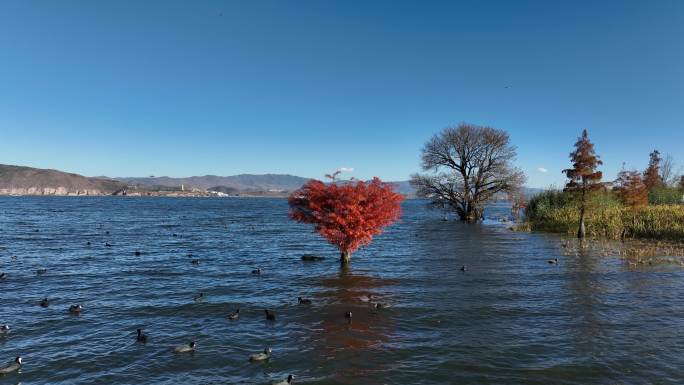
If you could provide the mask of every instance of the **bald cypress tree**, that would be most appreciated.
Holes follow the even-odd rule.
[[[589,140],[586,128],[575,144],[575,151],[569,154],[574,167],[570,169],[563,170],[569,180],[566,185],[564,191],[577,193],[579,196],[579,226],[577,235],[580,239],[585,237],[586,233],[585,224],[585,216],[589,197],[592,192],[603,187],[601,182],[602,176],[602,172],[597,170],[598,166],[603,164],[594,151],[594,145]]]
[[[660,154],[658,150],[654,150],[653,152],[649,154],[649,163],[648,167],[644,172],[644,183],[649,191],[655,188],[662,187],[664,186],[663,180],[660,175],[660,166],[661,160]]]

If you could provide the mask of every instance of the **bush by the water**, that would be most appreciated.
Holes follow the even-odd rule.
[[[648,197],[649,204],[661,205],[662,204],[673,204],[684,203],[684,191],[681,189],[673,187],[662,187],[658,188],[654,188],[649,192]]]
[[[665,204],[653,205],[637,208],[630,208],[622,205],[612,192],[602,192],[595,194],[592,198],[587,212],[586,223],[587,236],[617,239],[622,237],[679,240],[684,239],[684,205],[678,204]],[[571,194],[560,191],[546,191],[532,198],[529,203],[526,211],[527,227],[532,230],[538,230],[573,234],[577,232],[579,218],[576,200]]]

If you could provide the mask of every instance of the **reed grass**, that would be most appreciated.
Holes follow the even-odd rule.
[[[587,235],[593,237],[603,237],[611,239],[628,238],[637,238],[678,240],[684,240],[684,205],[658,205],[633,209],[617,206],[597,208],[588,212],[585,220]],[[579,219],[577,209],[573,207],[565,207],[547,210],[529,219],[529,230],[539,230],[572,234],[577,231]]]
[[[592,201],[585,220],[587,235],[596,238],[620,239],[624,238],[684,241],[684,205],[678,204],[653,205],[636,208],[625,207],[608,193],[597,194]],[[532,199],[528,207],[526,226],[531,230],[537,230],[571,234],[576,233],[579,220],[578,210],[574,200],[566,196],[562,198],[560,196],[568,194],[560,192],[548,192]]]

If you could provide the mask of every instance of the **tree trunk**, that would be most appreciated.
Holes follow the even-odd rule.
[[[578,231],[577,236],[580,240],[581,239],[585,238],[586,233],[585,226],[585,209],[583,205],[580,210],[580,219]]]
[[[345,265],[351,262],[351,252],[349,251],[341,251],[341,255],[340,260],[341,264]]]
[[[481,219],[481,213],[477,206],[471,202],[467,202],[462,206],[461,210],[457,210],[457,212],[461,221],[470,223],[474,223]]]

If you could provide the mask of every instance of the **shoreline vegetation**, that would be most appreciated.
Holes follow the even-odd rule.
[[[563,190],[550,189],[534,196],[523,204],[525,211],[524,221],[514,227],[519,230],[542,231],[567,234],[575,233],[580,240],[585,237],[608,240],[648,240],[669,243],[672,251],[684,256],[684,180],[684,176],[674,175],[672,171],[674,166],[671,156],[662,158],[658,149],[650,153],[648,166],[643,172],[625,169],[624,164],[615,181],[602,182],[603,173],[597,168],[604,164],[594,150],[594,145],[589,139],[586,129],[575,144],[575,150],[570,155],[572,168],[563,170],[569,180]],[[644,253],[648,254],[649,246],[644,246]]]
[[[678,241],[684,241],[684,205],[675,203],[629,207],[622,204],[615,198],[611,192],[607,191],[592,198],[589,204],[590,209],[586,212],[586,233],[588,237],[613,240],[628,239],[644,239]],[[560,191],[550,190],[539,194],[531,199],[528,205],[523,223],[517,225],[520,230],[542,231],[567,234],[575,234],[579,225],[579,219],[577,215],[578,207],[571,194]]]

